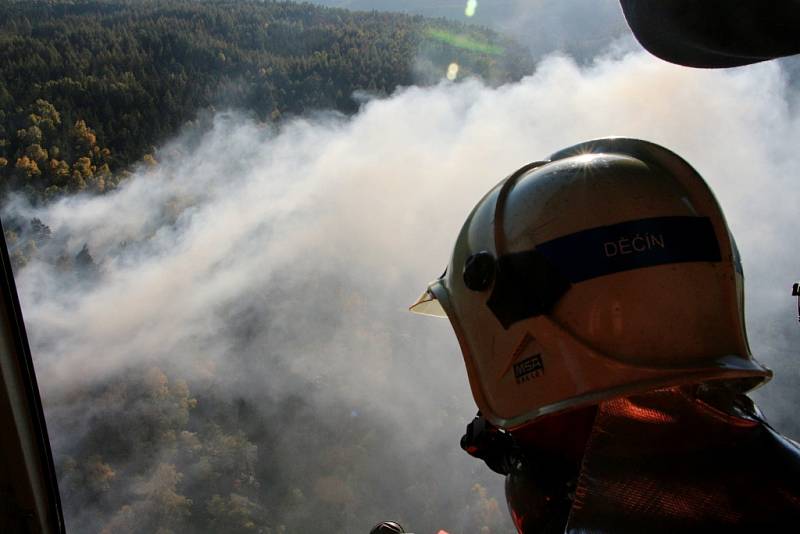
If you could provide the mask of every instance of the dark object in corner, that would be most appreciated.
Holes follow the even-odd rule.
[[[685,66],[703,68],[722,68],[739,66],[800,53],[800,1],[793,0],[620,0],[627,21],[639,43],[651,53],[664,60]]]

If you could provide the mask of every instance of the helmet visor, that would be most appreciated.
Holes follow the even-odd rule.
[[[437,298],[433,290],[433,286],[442,283],[438,280],[436,280],[428,287],[416,301],[408,308],[411,312],[422,315],[441,317],[448,317],[440,302]]]

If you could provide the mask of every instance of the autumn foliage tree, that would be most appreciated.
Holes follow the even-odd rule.
[[[12,138],[1,140],[0,144],[14,164],[12,168],[8,165],[9,159],[4,157],[0,164],[0,176],[4,177],[1,190],[6,194],[13,191],[26,193],[32,200],[51,199],[66,194],[84,192],[100,193],[117,186],[122,175],[114,175],[111,170],[113,160],[109,149],[98,145],[96,133],[81,119],[69,126],[61,122],[61,115],[51,103],[42,99],[37,99],[27,108],[15,115],[20,127]]]

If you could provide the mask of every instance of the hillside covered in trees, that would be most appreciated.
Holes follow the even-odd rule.
[[[129,1],[0,2],[0,176],[4,190],[26,191],[33,199],[52,198],[65,193],[87,190],[101,192],[118,184],[119,173],[142,159],[204,109],[236,108],[246,110],[262,121],[276,122],[285,117],[328,108],[348,114],[358,110],[357,91],[384,96],[400,86],[435,83],[442,79],[451,63],[459,64],[458,77],[477,75],[493,84],[516,79],[532,71],[532,60],[522,48],[486,29],[417,16],[372,12],[355,12],[288,2],[153,0]]]

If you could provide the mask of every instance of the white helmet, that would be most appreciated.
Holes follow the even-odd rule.
[[[481,199],[464,223],[445,274],[432,283],[411,311],[449,317],[461,346],[474,398],[483,415],[496,425],[513,430],[541,416],[665,386],[724,380],[744,392],[770,379],[772,373],[752,359],[746,337],[743,310],[743,276],[736,246],[718,203],[706,183],[690,165],[674,153],[653,143],[628,138],[607,138],[582,143],[553,154],[549,160],[528,164],[507,177]]]

